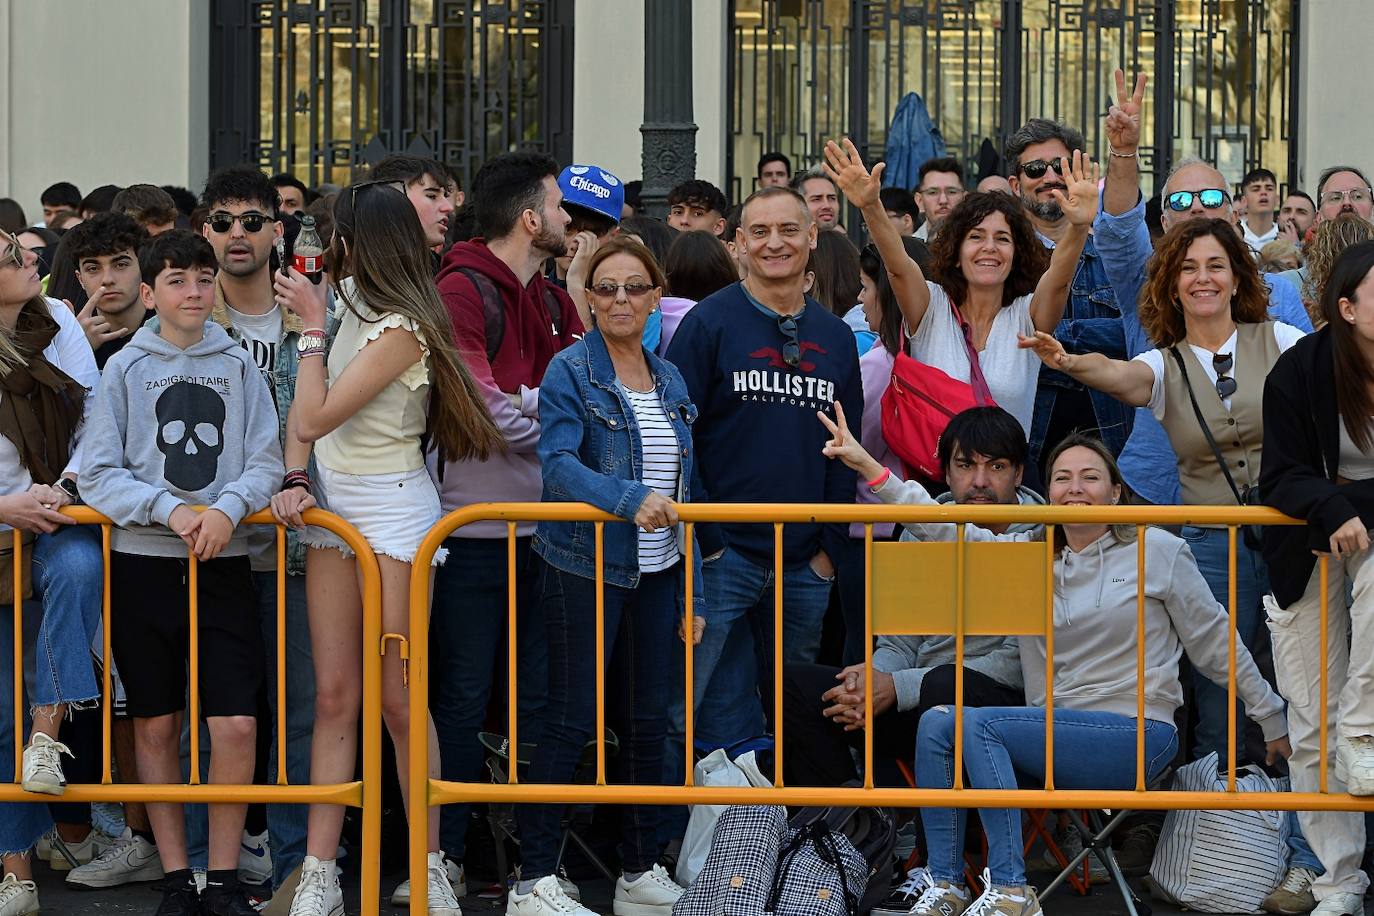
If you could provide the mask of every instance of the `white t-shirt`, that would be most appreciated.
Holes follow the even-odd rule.
[[[1258,256],[1264,245],[1277,239],[1279,228],[1276,222],[1264,235],[1256,235],[1250,229],[1247,221],[1241,221],[1244,240],[1253,253]]]
[[[622,384],[621,388],[633,409],[638,427],[643,462],[641,482],[654,492],[668,499],[677,499],[681,464],[676,434],[665,413],[658,391],[639,392]],[[638,530],[638,559],[641,572],[650,573],[665,570],[677,563],[679,556],[675,526],[669,526],[649,532]]]
[[[1152,370],[1154,378],[1150,398],[1147,404],[1158,421],[1164,422],[1166,400],[1163,382],[1165,359],[1172,359],[1163,349],[1153,349],[1135,356],[1134,360],[1143,362]],[[1274,322],[1273,327],[1275,341],[1281,352],[1285,352],[1306,334],[1302,330],[1281,322]],[[1215,385],[1218,377],[1213,363],[1213,353],[1207,349],[1189,344],[1206,375],[1210,385]],[[1217,352],[1236,354],[1237,332],[1233,332],[1226,342]],[[1239,383],[1246,378],[1246,369],[1240,365],[1237,358],[1229,375]],[[1222,403],[1230,411],[1231,403],[1229,398]],[[1263,385],[1263,377],[1254,383]]]
[[[1029,435],[1041,362],[1033,350],[1017,348],[1018,335],[1033,336],[1034,327],[1030,314],[1031,294],[1016,299],[998,312],[983,348],[979,353],[979,363],[993,398],[998,405],[1012,414]],[[927,281],[930,297],[929,306],[911,339],[910,355],[919,361],[940,369],[953,378],[966,382],[971,380],[970,364],[961,328],[955,318],[946,292],[937,284]]]
[[[281,339],[283,323],[280,306],[274,304],[271,310],[262,314],[248,314],[240,312],[226,304],[226,309],[231,323],[241,336],[241,344],[252,356],[256,365],[270,383],[270,376],[275,366],[277,349]]]

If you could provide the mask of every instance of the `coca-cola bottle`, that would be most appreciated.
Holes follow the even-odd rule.
[[[301,226],[293,246],[293,265],[296,270],[308,277],[312,283],[320,284],[324,270],[324,251],[322,242],[315,226],[315,220],[313,216],[306,215],[301,217]]]

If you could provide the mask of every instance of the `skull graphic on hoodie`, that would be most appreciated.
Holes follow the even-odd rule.
[[[155,409],[158,423],[157,446],[164,456],[164,477],[167,482],[185,492],[197,492],[216,480],[219,456],[223,450],[223,430],[226,412],[223,397],[211,387],[182,380],[168,387],[157,399]]]

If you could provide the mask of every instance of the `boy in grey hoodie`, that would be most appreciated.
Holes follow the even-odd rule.
[[[139,252],[144,305],[158,312],[158,331],[143,327],[107,365],[97,392],[79,489],[90,506],[114,520],[111,557],[112,645],[125,685],[141,779],[152,784],[181,782],[178,752],[189,646],[188,551],[195,556],[198,585],[200,704],[211,734],[210,781],[245,785],[253,779],[257,694],[263,678],[264,650],[253,597],[244,516],[264,508],[280,486],[284,470],[271,395],[252,359],[217,324],[206,324],[213,306],[216,257],[208,242],[191,232],[173,231],[154,238]],[[236,872],[245,805],[211,805],[209,867],[205,900],[200,902],[187,860],[180,804],[149,804],[148,809],[167,881],[159,914],[247,915],[252,912],[238,887]]]

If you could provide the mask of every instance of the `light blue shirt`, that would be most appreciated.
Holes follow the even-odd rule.
[[[1115,291],[1125,333],[1128,359],[1155,348],[1139,321],[1138,300],[1146,279],[1146,265],[1153,251],[1144,215],[1145,206],[1143,196],[1134,208],[1120,215],[1110,215],[1100,206],[1092,231],[1107,274]],[[1176,456],[1163,428],[1148,408],[1137,408],[1132,432],[1117,461],[1126,484],[1141,498],[1158,505],[1179,504],[1181,498]],[[1295,288],[1272,274],[1264,274],[1270,295],[1269,316],[1311,334],[1313,329],[1308,315]]]

